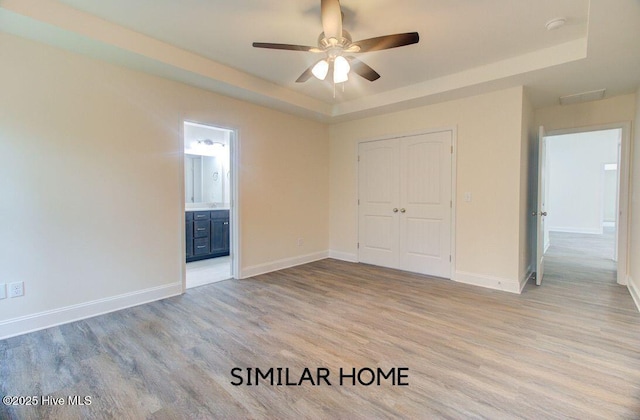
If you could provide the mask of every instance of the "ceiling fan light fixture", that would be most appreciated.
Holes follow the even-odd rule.
[[[334,72],[334,74],[333,78],[334,84],[342,83],[348,81],[348,73],[342,73]]]
[[[329,69],[329,64],[327,60],[320,60],[319,62],[315,64],[312,70],[312,74],[317,78],[320,80],[325,80],[326,77]]]
[[[334,83],[342,83],[348,81],[348,74],[351,69],[348,60],[341,56],[337,56],[334,61],[334,73],[333,75]]]
[[[347,59],[342,56],[337,56],[335,59],[334,64],[335,68],[335,72],[347,74],[350,70],[350,65]]]
[[[326,80],[330,71],[333,84],[347,82],[351,72],[371,82],[380,79],[380,74],[363,62],[349,55],[353,53],[364,53],[406,46],[418,43],[420,38],[418,32],[410,32],[386,35],[354,41],[348,31],[344,30],[342,24],[344,15],[340,6],[340,0],[320,0],[321,21],[323,30],[318,37],[316,46],[258,42],[252,43],[253,47],[280,50],[306,52],[325,54],[323,59],[306,68],[302,74],[296,79],[296,83],[303,83],[307,81],[313,76],[320,80]],[[342,57],[345,53],[348,58]]]

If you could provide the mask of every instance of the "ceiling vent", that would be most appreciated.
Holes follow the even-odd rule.
[[[581,93],[563,96],[559,98],[560,105],[566,105],[579,103],[593,101],[603,99],[605,94],[605,89],[598,89],[600,90],[595,90]]]

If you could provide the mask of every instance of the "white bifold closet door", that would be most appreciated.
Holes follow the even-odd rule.
[[[451,199],[452,131],[444,131],[412,136],[359,143],[359,262],[449,278],[451,270]]]

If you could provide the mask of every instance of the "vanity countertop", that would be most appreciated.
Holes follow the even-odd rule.
[[[230,208],[228,207],[198,207],[194,208],[186,208],[185,210],[186,212],[195,211],[206,211],[225,210],[230,210]]]

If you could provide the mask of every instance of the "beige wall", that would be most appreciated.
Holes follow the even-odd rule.
[[[0,282],[25,281],[25,297],[0,300],[0,338],[17,318],[123,296],[135,303],[137,294],[152,290],[165,295],[182,289],[184,217],[183,213],[182,122],[188,120],[238,129],[240,141],[241,259],[244,270],[280,261],[325,254],[328,247],[329,157],[328,128],[324,125],[49,47],[0,33],[0,48],[2,52],[0,113]],[[298,237],[305,239],[302,247],[296,245]]]
[[[555,130],[584,127],[614,123],[632,121],[635,117],[635,94],[627,94],[596,101],[564,106],[559,105],[542,108],[536,110],[536,125],[543,125],[547,132]]]
[[[519,269],[520,189],[523,89],[518,87],[482,95],[334,125],[330,127],[331,149],[331,221],[330,249],[333,255],[353,259],[357,258],[357,142],[362,140],[442,128],[457,128],[457,153],[456,264],[460,277],[468,275],[476,282],[500,289],[499,281],[518,282]],[[472,192],[473,202],[463,202],[464,192]]]
[[[636,93],[635,116],[636,123],[633,129],[633,134],[634,144],[632,158],[631,208],[630,217],[630,234],[629,273],[628,286],[640,311],[640,131],[637,127],[638,122],[640,122],[640,89]]]

